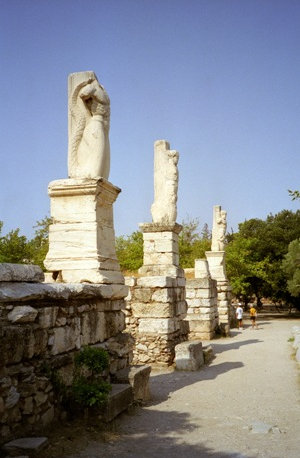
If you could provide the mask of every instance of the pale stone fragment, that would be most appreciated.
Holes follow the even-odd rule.
[[[211,299],[212,297],[211,287],[207,289],[196,289],[195,292],[196,297],[202,299]]]
[[[166,276],[148,276],[150,277],[145,277],[137,278],[137,285],[141,287],[158,287],[162,288],[167,287],[172,287],[174,284],[174,279],[170,277]]]
[[[27,323],[35,321],[38,311],[32,307],[30,306],[16,306],[8,315],[8,320],[12,322],[23,323]]]
[[[139,324],[138,330],[140,334],[157,334],[155,333],[162,334],[168,334],[176,331],[179,329],[179,325],[178,320],[177,320],[173,318],[167,318],[165,319],[140,319]]]
[[[196,291],[195,289],[187,288],[186,289],[186,298],[189,299],[194,299],[196,296]]]
[[[58,311],[58,307],[52,306],[54,307],[45,307],[39,310],[39,314],[38,318],[39,322],[39,326],[43,329],[46,328],[50,328],[55,326],[56,319]]]
[[[36,265],[18,264],[4,263],[0,263],[0,283],[5,281],[10,282],[44,282],[44,274],[41,268]]]
[[[152,301],[157,302],[163,302],[161,303],[169,302],[173,302],[174,298],[174,292],[172,288],[160,288],[153,292],[151,299]]]
[[[175,362],[177,370],[188,371],[194,371],[199,369],[204,363],[204,358],[202,348],[202,343],[199,341],[189,341],[187,342],[183,342],[175,346]]]
[[[178,243],[171,240],[158,240],[154,242],[154,247],[155,251],[160,252],[178,252]]]
[[[5,401],[5,407],[6,409],[10,409],[16,405],[19,401],[20,397],[20,394],[14,386],[11,386]]]
[[[194,273],[195,278],[210,278],[210,275],[208,263],[206,259],[195,259],[195,275]]]
[[[100,85],[94,72],[81,72],[69,74],[68,85],[69,111],[69,136],[68,159],[68,167],[69,177],[82,178],[92,178],[100,176],[108,179],[110,167],[110,152],[109,137],[110,115],[110,100],[104,88]]]
[[[166,318],[175,316],[175,307],[171,304],[167,303],[159,304],[151,302],[150,304],[132,303],[132,312],[135,317],[139,317]]]
[[[135,286],[137,282],[137,279],[134,277],[126,277],[128,276],[124,277],[125,281],[125,285],[129,287]]]
[[[69,351],[75,348],[80,348],[80,319],[74,321],[76,322],[73,327],[69,326],[54,328],[53,333],[53,344],[51,353],[54,355],[68,351]]]
[[[218,287],[220,286],[219,282],[223,280],[223,281],[227,280],[225,265],[225,252],[223,251],[209,251],[205,253],[207,254],[206,255],[209,266],[210,273],[212,278],[218,281]]]
[[[220,251],[224,251],[225,243],[225,239],[227,224],[226,218],[227,216],[227,211],[221,210],[221,206],[217,205],[213,209],[213,221],[212,236],[212,240],[211,251],[219,252]]]
[[[178,152],[174,150],[170,150],[170,146],[168,142],[164,140],[157,140],[154,145],[154,202],[151,207],[151,211],[153,222],[156,223],[171,224],[176,222],[177,212],[178,171],[177,164],[178,164],[179,156]]]

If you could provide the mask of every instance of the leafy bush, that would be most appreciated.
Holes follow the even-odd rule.
[[[86,407],[99,406],[105,404],[108,395],[111,390],[111,385],[103,380],[87,380],[85,376],[80,376],[75,378],[72,387],[72,394],[75,401],[79,404]]]
[[[109,355],[104,349],[92,347],[84,347],[79,353],[75,355],[74,362],[75,366],[74,373],[74,378],[71,389],[72,397],[75,402],[85,407],[98,406],[105,404],[108,394],[111,389],[111,385],[103,380],[100,376],[103,371],[109,367]],[[90,371],[90,375],[86,375],[87,370]]]
[[[75,367],[78,370],[84,366],[90,370],[93,377],[95,374],[99,374],[109,367],[109,356],[107,352],[102,348],[89,347],[85,347],[77,354],[76,354],[74,359]]]

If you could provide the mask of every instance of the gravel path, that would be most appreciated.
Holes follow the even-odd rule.
[[[72,438],[71,453],[69,447],[50,455],[54,457],[81,458],[115,457],[130,458],[144,457],[159,458],[169,457],[176,458],[212,457],[217,458],[254,458],[259,457],[282,458],[300,458],[300,394],[299,371],[297,364],[291,357],[292,347],[288,341],[292,326],[298,324],[299,320],[278,319],[274,320],[260,318],[258,330],[252,330],[247,322],[244,331],[233,330],[231,338],[212,341],[216,357],[211,364],[196,372],[158,372],[151,375],[152,401],[144,408],[137,408],[133,415],[124,414],[116,421],[116,433],[102,435],[101,440],[95,431],[85,431],[81,436],[81,440]]]

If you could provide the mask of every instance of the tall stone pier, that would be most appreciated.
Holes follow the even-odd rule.
[[[206,259],[195,259],[195,279],[186,279],[186,299],[188,308],[186,320],[188,321],[189,327],[189,339],[192,340],[211,340],[215,335],[216,330],[218,326],[217,281],[212,279],[208,267],[208,263]]]
[[[110,103],[108,95],[92,71],[70,74],[68,82],[69,93],[68,116],[69,133],[68,156],[68,179],[57,180],[50,183],[48,189],[51,202],[51,211],[52,223],[49,230],[49,251],[45,260],[45,265],[48,271],[52,272],[54,279],[64,282],[83,282],[111,284],[124,284],[124,279],[121,273],[115,250],[115,237],[113,219],[113,204],[121,190],[108,181],[110,162],[109,129],[110,121]]]
[[[178,160],[178,152],[170,149],[169,143],[164,140],[155,142],[154,151],[154,177],[155,199],[151,209],[153,222],[140,224],[140,228],[143,233],[144,247],[144,260],[143,265],[139,270],[140,278],[127,278],[127,283],[130,288],[126,313],[127,328],[133,335],[136,341],[134,353],[134,362],[146,362],[152,365],[172,365],[175,355],[175,346],[187,338],[188,328],[187,324],[184,320],[187,308],[185,298],[185,282],[184,271],[179,266],[178,236],[183,226],[176,223],[177,213],[176,209],[178,180],[177,164]]]
[[[225,256],[225,239],[227,224],[226,217],[228,213],[220,208],[222,206],[216,205],[213,209],[212,250],[205,253],[209,267],[209,271],[212,279],[216,280],[217,284],[218,309],[219,321],[219,325],[223,333],[227,335],[229,332],[231,317],[231,288],[226,275]]]

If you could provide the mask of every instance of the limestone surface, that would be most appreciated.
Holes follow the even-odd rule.
[[[170,144],[164,140],[157,140],[154,145],[154,202],[151,207],[152,218],[154,223],[160,223],[171,224],[176,222],[177,212],[178,171],[178,167],[179,153],[174,150],[170,150]]]
[[[39,266],[35,265],[20,264],[6,263],[0,263],[0,282],[21,282],[19,281],[28,282],[44,282],[44,274],[42,270]]]
[[[226,218],[227,216],[227,212],[221,209],[221,206],[217,205],[213,207],[213,219],[212,236],[212,240],[211,251],[223,251],[225,246],[225,239],[227,224]]]
[[[68,159],[68,170],[70,178],[89,178],[102,177],[108,179],[110,167],[110,149],[109,138],[110,116],[110,100],[104,88],[98,81],[94,72],[88,71],[70,74],[68,81],[69,117],[69,136]]]

